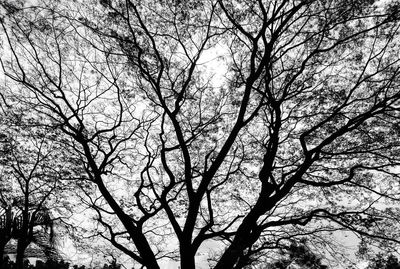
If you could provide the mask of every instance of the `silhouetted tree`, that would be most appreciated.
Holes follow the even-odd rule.
[[[399,5],[398,1],[290,0],[259,1],[253,0],[163,1],[129,0],[56,2],[43,0],[23,8],[11,8],[5,4],[1,19],[3,44],[7,52],[0,57],[6,78],[3,96],[31,109],[43,117],[45,123],[62,131],[66,137],[65,142],[71,153],[78,156],[86,171],[86,183],[92,187],[82,196],[95,215],[98,225],[94,232],[142,266],[151,269],[159,269],[159,259],[179,259],[182,269],[196,268],[195,258],[201,247],[210,242],[218,242],[211,266],[216,269],[241,268],[261,255],[287,246],[290,241],[306,235],[318,247],[336,247],[330,238],[335,231],[343,230],[389,244],[399,243],[398,224],[399,208],[390,204],[400,198],[398,193],[400,80],[399,37]]]
[[[31,126],[25,125],[21,126],[22,122],[13,122],[15,125],[8,125],[2,120],[1,131],[9,137],[8,143],[9,153],[1,157],[1,168],[3,172],[3,180],[9,183],[9,194],[5,198],[5,205],[6,209],[3,214],[0,244],[2,255],[5,247],[11,238],[16,239],[17,247],[16,268],[24,268],[24,254],[27,247],[32,243],[41,248],[48,258],[58,258],[55,242],[54,227],[56,221],[51,212],[56,207],[56,192],[66,191],[67,187],[60,179],[68,179],[72,174],[67,163],[63,162],[66,158],[57,146],[57,142],[53,139],[56,135],[52,130],[39,128],[30,121]]]

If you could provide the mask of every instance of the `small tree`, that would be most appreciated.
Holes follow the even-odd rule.
[[[23,117],[11,125],[3,120],[1,128],[2,132],[8,136],[9,150],[8,154],[2,157],[1,164],[3,171],[3,179],[11,184],[11,195],[8,194],[7,209],[4,215],[5,221],[5,226],[2,230],[2,239],[1,244],[3,252],[5,244],[12,238],[17,239],[17,251],[16,264],[17,268],[23,268],[24,254],[29,244],[34,243],[42,249],[48,258],[58,258],[57,252],[55,248],[55,239],[54,228],[56,219],[51,214],[56,208],[57,200],[55,196],[57,192],[67,190],[61,179],[67,179],[71,177],[67,160],[58,146],[55,133],[48,129],[37,128],[37,123],[31,117],[27,126],[27,120]]]

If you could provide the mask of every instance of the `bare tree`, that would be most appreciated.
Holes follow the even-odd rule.
[[[159,268],[158,259],[179,258],[182,268],[195,268],[195,258],[201,246],[210,241],[219,241],[220,250],[211,264],[214,268],[242,268],[254,256],[286,246],[293,240],[306,236],[323,246],[329,244],[328,236],[331,232],[345,230],[386,245],[397,242],[398,207],[389,205],[398,201],[399,105],[399,6],[397,2],[324,0],[226,1],[87,1],[62,4],[40,2],[35,6],[6,8],[2,23],[7,53],[0,59],[9,83],[15,83],[17,89],[7,95],[26,103],[69,137],[66,142],[80,157],[93,190],[84,194],[88,203],[97,215],[99,234],[144,267]]]

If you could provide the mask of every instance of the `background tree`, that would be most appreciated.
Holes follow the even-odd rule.
[[[397,242],[398,207],[389,205],[400,198],[398,193],[399,135],[397,123],[399,116],[399,57],[398,53],[399,7],[398,2],[324,0],[227,1],[79,1],[71,3],[52,3],[44,1],[20,10],[3,6],[7,12],[2,21],[4,41],[9,52],[0,58],[8,82],[20,86],[5,94],[26,103],[69,137],[65,141],[84,165],[92,191],[84,193],[101,227],[100,235],[141,265],[150,268],[160,268],[158,260],[165,258],[179,258],[182,268],[195,268],[196,252],[209,241],[218,241],[219,251],[211,265],[215,268],[243,268],[252,257],[289,246],[292,241],[306,235],[316,246],[327,247],[332,232],[348,230],[388,247]]]
[[[6,180],[4,168],[2,166],[0,174],[1,175],[0,194],[0,205],[1,203],[0,212],[0,257],[3,257],[4,251],[6,245],[10,240],[12,236],[12,229],[13,223],[11,203],[13,193],[12,188],[12,183]],[[2,157],[9,154],[10,150],[8,141],[8,137],[5,134],[1,134],[1,153]],[[2,261],[1,259],[0,265]]]
[[[45,137],[41,134],[28,133],[25,137],[20,129],[19,137],[13,139],[12,144],[11,157],[4,160],[3,165],[7,171],[7,175],[4,179],[14,183],[14,194],[9,205],[13,212],[11,236],[17,240],[17,253],[16,264],[18,268],[23,268],[23,261],[25,250],[29,244],[34,242],[44,250],[47,255],[54,254],[53,220],[49,209],[47,208],[49,200],[59,186],[58,175],[59,171],[55,165],[55,152],[50,150]]]
[[[381,253],[375,257],[373,258],[367,268],[368,269],[375,269],[379,268],[388,269],[396,269],[400,268],[400,264],[397,257],[395,255],[391,254],[386,256]]]
[[[56,130],[43,127],[40,123],[40,118],[31,111],[22,110],[17,104],[13,102],[14,108],[7,111],[1,121],[1,134],[5,137],[4,142],[8,152],[1,157],[1,164],[3,184],[7,184],[7,189],[2,192],[2,200],[6,209],[3,215],[5,224],[2,231],[1,251],[4,252],[4,248],[10,239],[16,239],[17,245],[16,267],[23,268],[25,250],[32,243],[39,247],[49,259],[59,258],[58,252],[55,246],[56,238],[54,230],[57,220],[59,201],[63,196],[62,192],[68,191],[68,183],[76,170],[71,161],[71,156],[64,155],[60,141],[60,137]],[[63,201],[62,206],[66,207],[66,201]]]

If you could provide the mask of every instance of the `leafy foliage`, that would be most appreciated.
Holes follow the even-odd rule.
[[[298,245],[295,243],[290,245],[287,251],[287,258],[282,259],[274,263],[266,268],[275,269],[281,269],[290,268],[290,266],[296,265],[300,268],[309,269],[328,269],[328,266],[322,264],[321,258],[319,257],[309,249],[308,249],[306,245],[302,244]]]
[[[385,257],[385,255],[379,254],[377,256],[373,258],[367,268],[368,269],[376,269],[380,268],[385,269],[396,269],[400,268],[400,264],[398,258],[392,254],[389,255]]]
[[[79,175],[76,186],[81,205],[95,219],[87,233],[103,238],[142,267],[158,269],[162,260],[179,260],[182,268],[196,268],[195,258],[207,244],[216,243],[215,253],[207,253],[210,266],[216,269],[241,268],[267,256],[275,254],[306,235],[317,248],[337,250],[340,259],[340,247],[332,239],[337,231],[351,231],[361,239],[367,238],[386,249],[399,242],[399,208],[392,203],[399,200],[399,110],[400,106],[399,1],[287,0],[261,1],[145,1],[127,0],[58,2],[42,0],[35,5],[22,4],[20,9],[0,2],[5,10],[2,14],[3,46],[9,51],[0,57],[6,79],[1,96],[11,104],[17,117],[31,111],[38,120],[37,131],[47,135],[49,129],[61,134],[63,145],[57,144],[56,151],[61,153],[49,167],[61,173],[55,184],[65,177]],[[67,164],[73,171],[68,175],[60,164]],[[311,257],[302,248],[307,261]]]

